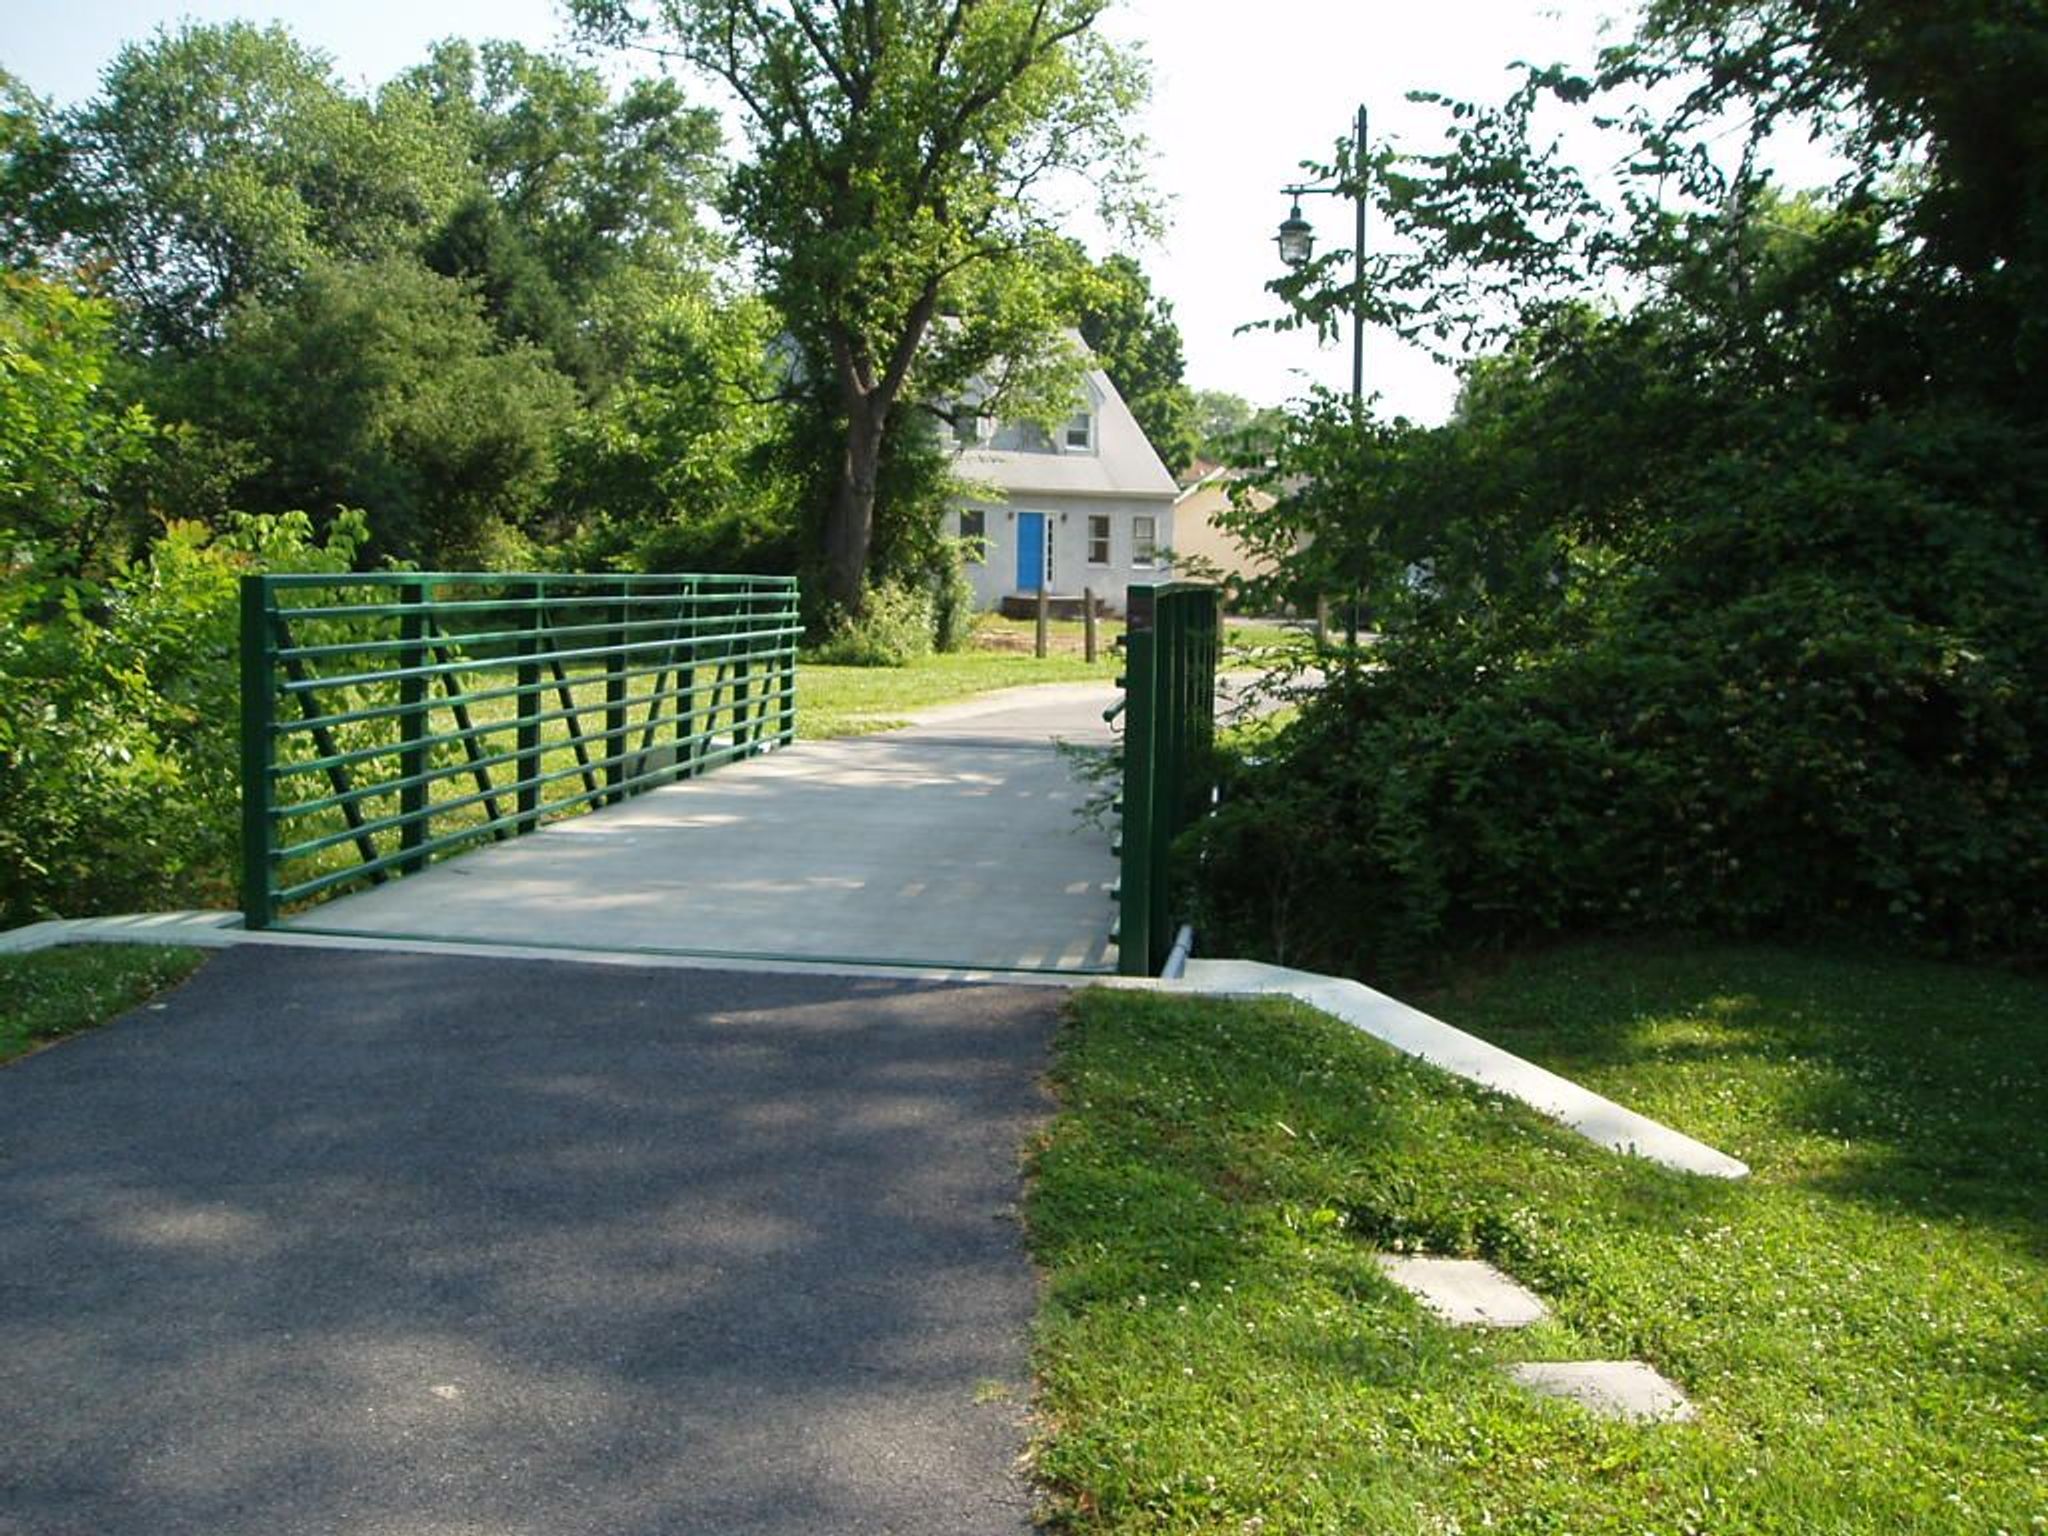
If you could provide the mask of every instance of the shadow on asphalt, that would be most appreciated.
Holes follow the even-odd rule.
[[[1029,1495],[1018,1480],[1033,1284],[1015,1217],[1019,1147],[1046,1108],[1037,1085],[1060,994],[1022,989],[250,948],[226,952],[163,1003],[0,1073],[0,1534],[101,1536],[304,1532],[572,1536],[576,1533],[1017,1533],[1029,1530]]]

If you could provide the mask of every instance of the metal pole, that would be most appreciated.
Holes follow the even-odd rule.
[[[258,930],[270,927],[275,917],[271,855],[274,845],[272,762],[275,700],[271,652],[270,597],[266,578],[258,574],[240,577],[240,668],[242,819],[242,904],[246,928]]]
[[[430,791],[425,777],[431,764],[428,677],[421,671],[428,663],[426,640],[433,589],[430,583],[409,580],[398,587],[404,612],[400,620],[400,695],[400,847],[405,850],[417,850],[428,840],[431,820]],[[412,873],[426,866],[426,854],[417,853],[399,862],[400,873]]]
[[[1352,382],[1352,400],[1355,414],[1363,420],[1365,269],[1368,188],[1366,180],[1368,119],[1366,106],[1360,105],[1357,110],[1354,141],[1355,217],[1354,277],[1355,281],[1354,317],[1354,348]]]
[[[1368,188],[1366,179],[1368,120],[1367,109],[1362,103],[1357,110],[1353,151],[1353,171],[1355,179],[1354,314],[1354,347],[1352,379],[1352,403],[1355,422],[1362,428],[1365,419],[1364,390],[1365,266]],[[1358,643],[1360,594],[1354,587],[1347,614],[1347,642],[1354,651]]]

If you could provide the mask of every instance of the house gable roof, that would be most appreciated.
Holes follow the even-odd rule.
[[[953,469],[962,479],[996,486],[1012,496],[1035,493],[1173,500],[1179,492],[1175,481],[1105,372],[1092,367],[1085,376],[1095,418],[1095,446],[1091,452],[1021,451],[995,448],[985,444],[956,448]],[[1077,335],[1069,335],[1075,345],[1085,347]]]

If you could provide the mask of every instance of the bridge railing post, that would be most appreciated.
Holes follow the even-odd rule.
[[[273,812],[275,793],[271,770],[274,748],[275,694],[268,577],[248,574],[240,579],[240,627],[239,642],[241,813],[242,842],[241,897],[245,926],[258,930],[270,927],[275,917],[271,860],[276,846]]]
[[[1213,734],[1218,593],[1213,587],[1183,582],[1129,588],[1123,685],[1125,690],[1118,935],[1120,973],[1151,976],[1164,963],[1174,929],[1169,859],[1175,838],[1206,811],[1211,792],[1207,757]]]

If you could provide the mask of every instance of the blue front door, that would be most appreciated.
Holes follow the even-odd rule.
[[[1046,514],[1034,512],[1018,512],[1017,517],[1017,587],[1020,592],[1035,592],[1046,580]]]

